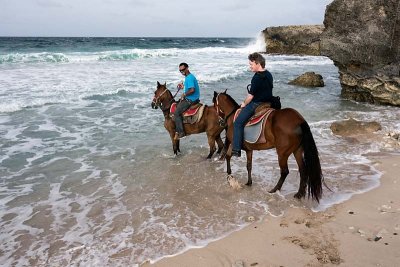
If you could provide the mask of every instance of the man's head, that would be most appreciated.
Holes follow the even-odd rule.
[[[189,71],[188,67],[189,68],[188,64],[183,62],[184,63],[180,63],[179,66],[179,70],[181,74],[186,76],[189,72]]]
[[[265,58],[260,54],[256,52],[251,54],[248,57],[249,61],[250,69],[255,72],[260,71],[262,71],[265,67]]]

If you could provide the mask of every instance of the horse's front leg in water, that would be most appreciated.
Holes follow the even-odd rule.
[[[252,150],[248,150],[247,152],[246,150],[247,163],[246,167],[247,167],[248,176],[248,180],[246,184],[246,185],[251,186],[252,184],[252,179],[251,175],[252,171],[252,156],[253,152]]]
[[[172,134],[170,131],[170,137],[172,142],[173,150],[174,154],[177,155],[179,150],[179,141],[175,140],[174,137],[174,131]]]
[[[230,175],[231,175],[232,171],[231,173],[231,168],[230,163],[231,155],[226,154],[227,171],[227,174]]]

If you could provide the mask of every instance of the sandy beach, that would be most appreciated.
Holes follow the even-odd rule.
[[[383,172],[380,186],[368,192],[356,195],[349,200],[334,206],[322,212],[313,212],[309,209],[291,208],[281,217],[266,216],[261,221],[253,223],[243,229],[229,235],[202,248],[188,250],[183,254],[163,259],[153,264],[145,263],[141,266],[161,267],[166,266],[232,266],[236,267],[247,266],[386,266],[399,266],[400,258],[400,169],[400,156],[386,155],[371,155],[370,157],[378,169]]]

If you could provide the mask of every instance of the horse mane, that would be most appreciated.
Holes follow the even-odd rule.
[[[175,99],[174,98],[170,90],[166,88],[167,89],[169,94],[171,98],[171,99]]]
[[[171,98],[171,99],[175,99],[174,98],[171,91],[165,86],[164,85],[160,85],[165,89],[163,90],[167,90],[167,92]]]
[[[230,95],[225,92],[220,93],[223,94],[227,96],[234,105],[236,109],[237,107],[238,109],[239,105]]]

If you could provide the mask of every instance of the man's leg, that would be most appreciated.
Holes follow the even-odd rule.
[[[174,113],[174,117],[175,121],[176,131],[178,134],[178,136],[184,136],[185,134],[183,127],[183,119],[182,115],[184,111],[185,111],[190,107],[191,103],[185,99],[182,99],[178,104]]]

